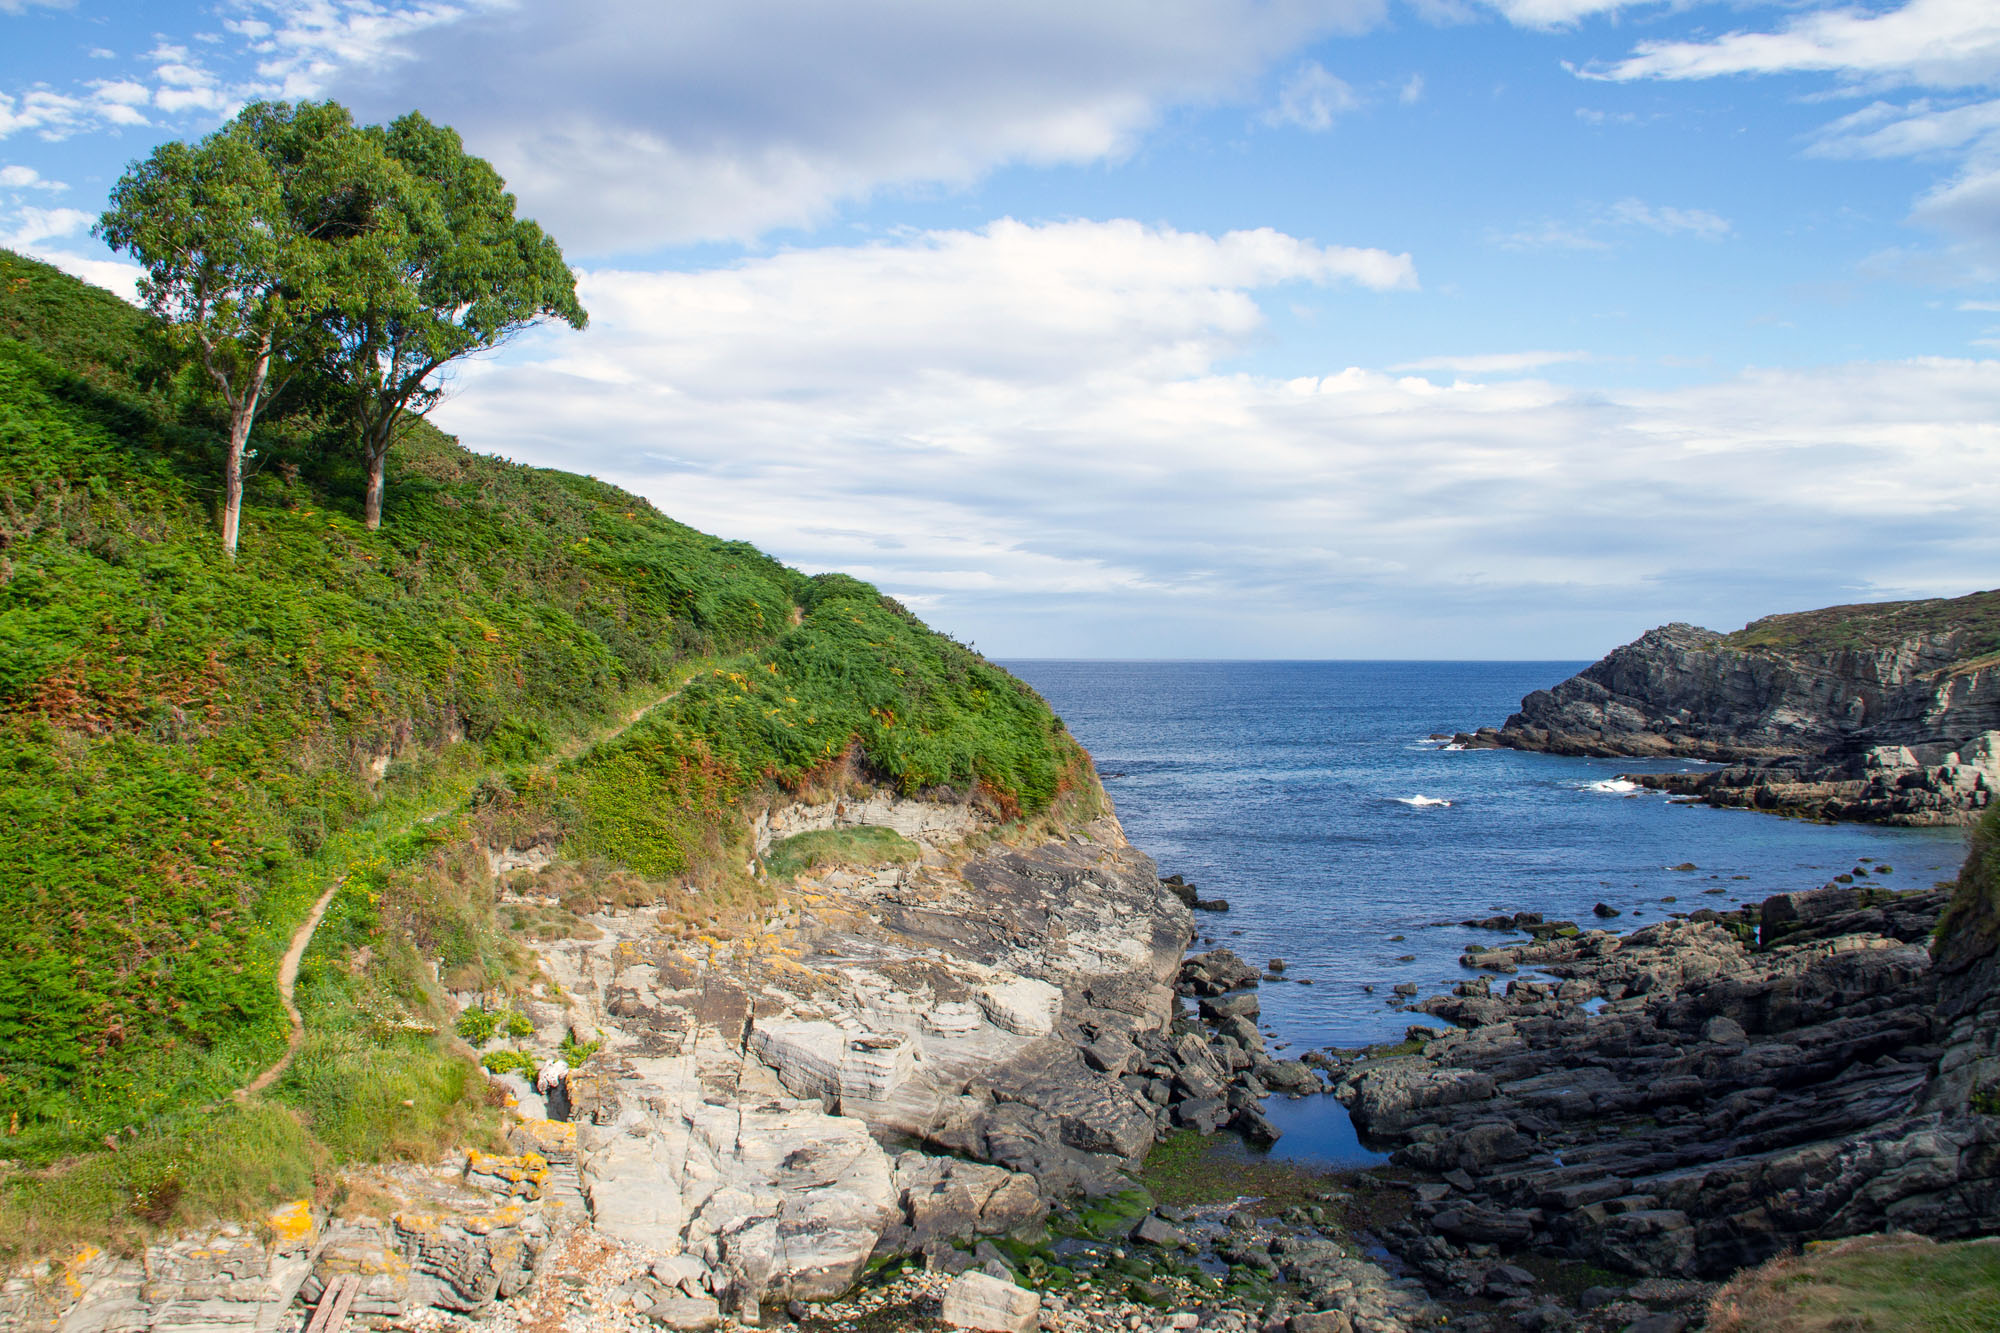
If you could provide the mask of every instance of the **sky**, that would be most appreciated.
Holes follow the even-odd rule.
[[[435,419],[474,450],[605,477],[705,531],[754,542],[802,569],[853,572],[993,657],[1590,659],[1668,620],[1731,629],[1764,614],[1843,602],[1953,595],[2000,585],[2000,3],[1547,0],[629,0],[0,0],[0,241],[129,295],[134,268],[89,235],[118,174],[164,140],[208,134],[252,98],[335,98],[372,123],[418,108],[494,163],[576,268],[589,329],[542,328],[459,370]]]

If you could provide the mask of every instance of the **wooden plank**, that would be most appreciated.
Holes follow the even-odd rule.
[[[362,1286],[360,1276],[353,1274],[337,1274],[329,1281],[306,1328],[304,1333],[335,1333],[342,1325]]]

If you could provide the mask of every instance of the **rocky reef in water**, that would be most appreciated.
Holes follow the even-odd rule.
[[[1616,1289],[1586,1293],[1578,1310],[1528,1286],[1495,1290],[1495,1260],[1517,1254],[1559,1258],[1687,1290],[1816,1241],[1883,1232],[1915,1232],[1945,1240],[2000,1231],[2000,1011],[1992,866],[1981,866],[1980,840],[1960,886],[1913,892],[1846,886],[1777,896],[1757,908],[1660,923],[1621,936],[1590,930],[1471,953],[1462,961],[1508,981],[1469,980],[1418,1007],[1457,1026],[1429,1033],[1417,1050],[1362,1057],[1341,1067],[1337,1091],[1363,1132],[1418,1177],[1416,1208],[1390,1241],[1441,1297],[1500,1297],[1497,1316],[1528,1318],[1520,1327],[1592,1327],[1619,1313]]]
[[[1907,825],[1970,823],[2000,789],[2000,591],[1951,599],[1849,606],[1766,618],[1728,635],[1680,623],[1654,629],[1553,689],[1530,694],[1504,725],[1455,737],[1465,748],[1503,748],[1577,756],[1686,758],[1728,764],[1719,771],[1689,775],[1628,774],[1635,782],[1714,804],[1836,819]]]

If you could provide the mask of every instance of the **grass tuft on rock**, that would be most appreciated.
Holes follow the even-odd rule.
[[[1776,1259],[1734,1277],[1711,1302],[1708,1327],[1714,1333],[1980,1333],[2000,1328],[2000,1242],[1993,1239],[1942,1244],[1908,1233],[1865,1236],[1823,1245],[1802,1256]]]
[[[917,859],[923,849],[894,830],[874,825],[849,828],[810,831],[773,842],[763,858],[765,870],[773,877],[788,879],[806,871],[843,866],[874,866],[905,863]]]

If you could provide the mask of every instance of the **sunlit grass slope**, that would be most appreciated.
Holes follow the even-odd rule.
[[[224,562],[213,533],[221,437],[195,377],[166,369],[143,316],[111,295],[0,251],[0,829],[0,1155],[33,1164],[210,1103],[281,1052],[287,1027],[273,988],[274,963],[308,903],[339,877],[352,880],[324,930],[352,958],[404,956],[449,971],[453,952],[481,948],[393,890],[398,875],[436,858],[455,825],[423,822],[499,791],[553,825],[573,850],[654,880],[697,881],[748,802],[848,763],[909,790],[953,786],[1008,816],[1045,810],[1084,762],[1044,703],[1023,686],[854,579],[803,576],[748,546],[701,534],[595,479],[481,457],[424,425],[394,455],[383,529],[360,525],[360,476],[308,394],[258,428],[238,561]],[[365,1020],[369,999],[413,984],[346,982],[309,965],[300,996],[314,1022],[357,1024],[352,1032],[313,1032],[307,1053],[442,1050],[416,1023]],[[337,1153],[381,1146],[352,1107],[318,1103],[310,1057],[279,1091]],[[556,760],[682,681],[687,688],[620,737],[568,764]]]

